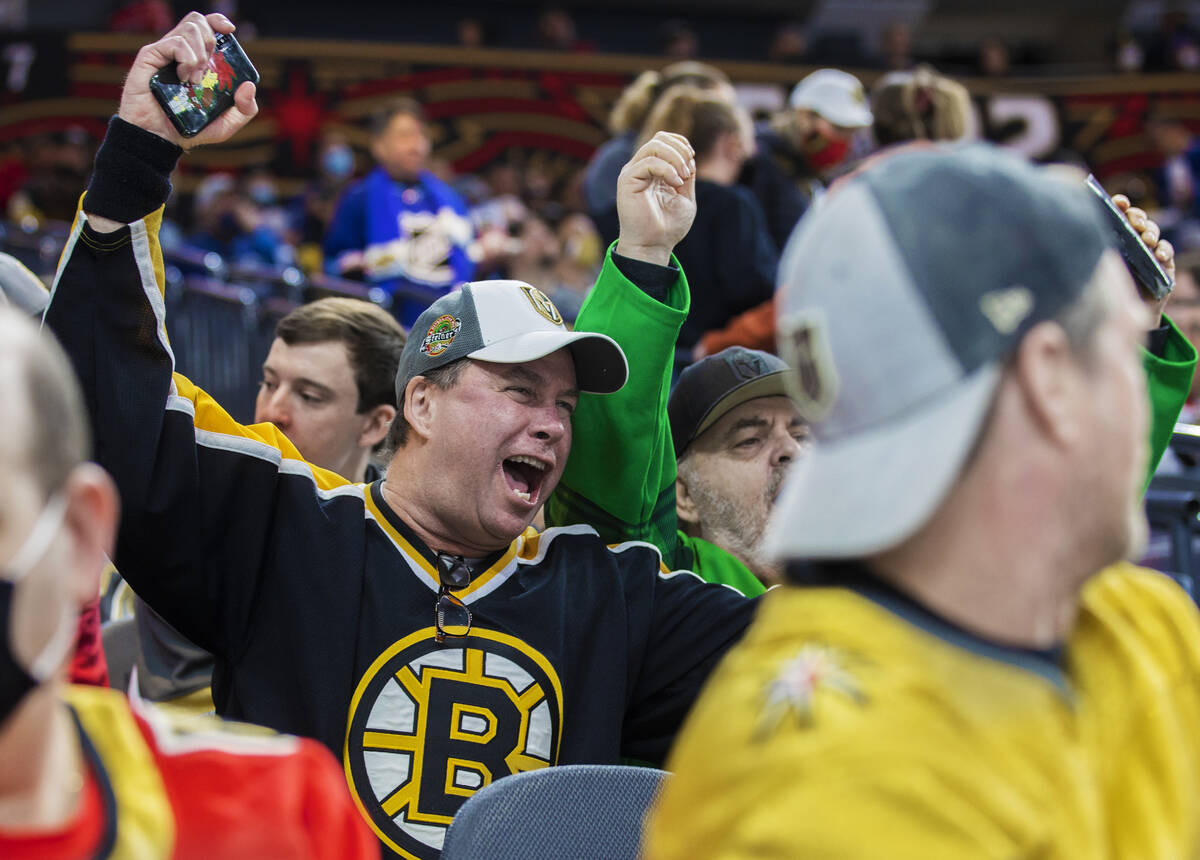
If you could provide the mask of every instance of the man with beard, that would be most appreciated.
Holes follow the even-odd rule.
[[[680,550],[691,553],[691,568],[708,581],[727,583],[748,595],[755,595],[780,578],[778,566],[762,554],[760,543],[773,503],[789,466],[804,452],[809,430],[785,385],[786,366],[776,355],[732,346],[685,369],[670,397],[668,407],[678,471],[676,482],[676,510],[681,529]]]
[[[729,586],[748,596],[756,596],[780,579],[781,569],[761,552],[761,538],[788,467],[805,453],[809,431],[785,385],[787,367],[776,355],[733,346],[692,365],[682,373],[668,400],[669,434],[662,433],[661,461],[639,469],[639,440],[659,438],[662,426],[647,434],[645,412],[627,410],[618,403],[611,409],[589,397],[581,406],[588,421],[579,421],[578,435],[588,444],[614,444],[623,448],[628,467],[606,485],[586,485],[588,446],[568,464],[568,476],[547,505],[547,521],[561,523],[586,516],[609,540],[648,539],[656,542],[669,566],[692,571],[707,581]],[[644,505],[653,515],[643,534],[587,500],[602,500],[608,510],[629,511],[628,520],[637,517],[630,503],[647,502],[645,475],[671,479],[672,452],[678,470],[653,507]],[[601,324],[603,331],[619,331],[598,321],[592,303],[579,316],[584,325]],[[607,442],[589,429],[596,418],[601,427],[619,427]],[[605,453],[595,457],[601,463],[612,463]],[[643,374],[633,374],[631,384],[644,380]]]

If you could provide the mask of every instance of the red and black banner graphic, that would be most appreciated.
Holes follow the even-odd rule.
[[[412,45],[263,39],[243,45],[261,75],[258,118],[229,143],[190,154],[186,168],[194,173],[267,165],[283,176],[311,176],[319,135],[327,128],[343,132],[368,162],[366,121],[373,112],[395,96],[410,96],[422,103],[431,121],[436,156],[460,173],[479,171],[494,163],[539,159],[548,173],[561,174],[582,164],[607,136],[604,122],[618,94],[640,69],[662,65],[659,58],[593,54],[573,55],[497,50],[469,50]],[[1180,119],[1200,132],[1200,93],[1187,75],[964,81],[974,96],[980,135],[1040,159],[1080,158],[1106,182],[1145,171],[1161,163],[1142,130],[1149,112]],[[135,36],[78,33],[71,36],[11,39],[0,46],[0,142],[77,125],[99,137],[117,104],[124,75],[141,41]],[[777,89],[781,107],[789,86],[810,70],[778,65],[723,63],[736,84],[753,86],[760,101],[764,86]],[[874,73],[862,75],[869,85]]]

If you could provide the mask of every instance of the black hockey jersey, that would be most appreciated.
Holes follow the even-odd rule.
[[[562,763],[609,763],[627,755],[659,762],[711,667],[747,625],[754,604],[727,587],[703,583],[690,572],[665,572],[654,547],[639,542],[607,547],[587,525],[526,532],[504,550],[478,563],[470,586],[459,593],[474,615],[470,636],[435,642],[436,557],[384,503],[379,484],[355,485],[305,462],[285,436],[270,425],[242,426],[175,369],[165,326],[161,253],[156,238],[162,210],[113,233],[95,233],[81,213],[68,240],[47,318],[79,372],[92,420],[97,460],[115,476],[123,499],[123,520],[115,561],[134,589],[174,627],[216,656],[213,693],[219,713],[320,740],[341,756],[353,795],[383,843],[402,857],[436,858],[446,826],[465,797],[502,775]]]

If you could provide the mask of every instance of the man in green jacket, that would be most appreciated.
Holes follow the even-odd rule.
[[[654,265],[639,260],[635,283],[627,277],[602,278],[580,312],[575,328],[610,334],[629,356],[630,376],[625,388],[615,396],[582,396],[574,420],[574,444],[562,481],[544,509],[548,524],[588,522],[609,542],[644,541],[657,546],[669,568],[692,570],[707,581],[727,584],[751,596],[764,590],[756,561],[726,539],[722,545],[679,529],[690,528],[688,509],[677,504],[684,492],[677,487],[681,471],[686,486],[688,466],[679,469],[667,409],[676,337],[690,306],[686,279],[673,256]],[[1151,403],[1149,478],[1169,442],[1172,428],[1189,391],[1197,360],[1196,350],[1163,313],[1163,303],[1147,299],[1153,316],[1143,360]],[[1174,251],[1145,213],[1118,195],[1115,200],[1170,274],[1174,276]],[[675,151],[662,157],[685,180],[691,171],[691,148],[683,137],[661,134],[654,139],[668,144]],[[688,206],[690,182],[676,183],[657,178],[656,196],[663,210]],[[760,472],[751,494],[768,495],[773,473]],[[632,183],[633,176],[623,171],[618,183]],[[605,266],[613,266],[611,253]]]

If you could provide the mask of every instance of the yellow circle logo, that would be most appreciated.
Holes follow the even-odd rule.
[[[440,853],[445,831],[458,807],[476,791],[503,776],[556,764],[562,729],[562,688],[550,661],[523,641],[494,631],[475,629],[469,636],[437,644],[432,626],[398,641],[377,658],[361,679],[352,701],[344,753],[345,770],[353,796],[378,837],[402,857],[435,860]]]

